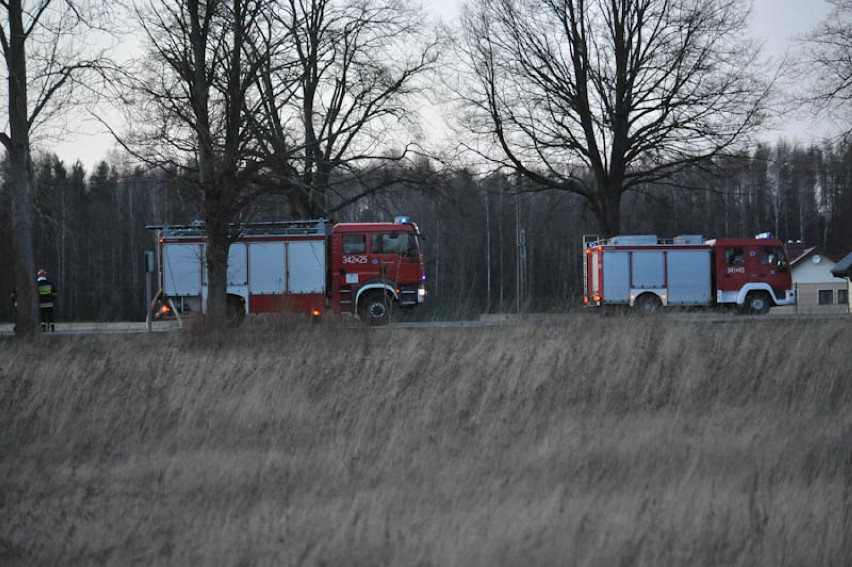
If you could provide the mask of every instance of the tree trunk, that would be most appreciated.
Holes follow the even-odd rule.
[[[15,258],[15,283],[17,305],[15,316],[15,333],[18,338],[28,337],[34,334],[38,326],[37,294],[35,288],[35,272],[33,234],[33,210],[30,191],[30,181],[28,173],[28,150],[17,145],[10,153],[9,176],[12,201],[12,221]]]
[[[620,203],[623,192],[621,181],[614,180],[611,176],[607,177],[599,175],[597,183],[598,187],[597,193],[593,197],[590,204],[599,226],[602,238],[609,238],[618,235],[621,229]]]
[[[217,180],[210,176],[212,186],[206,187],[206,201],[205,224],[207,236],[207,248],[206,252],[208,293],[206,326],[211,329],[217,329],[226,323],[228,318],[227,283],[228,260],[231,237],[230,225],[234,219],[234,202],[238,189],[238,180],[230,174],[225,174]]]
[[[10,0],[8,6],[10,38],[6,59],[9,76],[9,114],[10,136],[3,140],[9,155],[9,181],[12,204],[12,220],[15,262],[15,281],[17,297],[17,307],[15,317],[15,332],[18,339],[34,335],[38,325],[37,295],[35,291],[35,271],[33,233],[33,209],[29,170],[30,150],[27,93],[26,59],[21,0]]]
[[[211,329],[216,329],[223,325],[227,319],[227,269],[230,241],[228,227],[230,219],[226,219],[221,215],[214,214],[205,219],[207,238],[206,260],[208,276],[207,277],[207,317],[206,326]]]

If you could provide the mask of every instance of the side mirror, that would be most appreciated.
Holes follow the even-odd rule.
[[[786,261],[782,259],[777,262],[778,267],[780,272],[782,273],[787,272],[787,263]]]

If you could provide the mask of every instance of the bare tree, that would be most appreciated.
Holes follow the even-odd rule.
[[[207,234],[206,261],[208,272],[207,320],[214,327],[228,318],[227,285],[227,263],[230,244],[234,236],[231,225],[254,194],[254,181],[263,164],[251,157],[258,154],[253,147],[249,116],[254,111],[246,106],[255,98],[250,91],[256,83],[259,70],[265,63],[267,41],[261,37],[262,23],[268,20],[269,2],[254,0],[153,0],[135,8],[146,34],[149,53],[143,70],[131,84],[136,95],[131,108],[131,118],[136,129],[134,136],[119,141],[150,165],[173,172],[194,183],[198,190]]]
[[[465,35],[461,49],[468,86],[460,89],[465,105],[465,126],[486,141],[486,146],[467,145],[496,165],[516,170],[542,188],[565,190],[582,195],[589,203],[604,235],[614,235],[620,230],[622,194],[646,182],[663,179],[686,166],[728,152],[762,121],[770,83],[759,78],[756,65],[759,51],[748,38],[747,11],[740,0],[485,0],[468,4],[462,17]]]
[[[259,81],[264,114],[258,128],[269,163],[284,181],[290,206],[294,214],[307,218],[324,216],[381,187],[382,183],[366,182],[363,191],[331,203],[328,198],[333,191],[332,174],[340,169],[357,176],[364,165],[406,158],[412,145],[410,99],[422,85],[417,83],[438,61],[440,43],[437,34],[431,31],[421,10],[405,0],[286,0],[280,7],[272,24],[284,40],[275,45],[276,54]]]
[[[846,137],[852,136],[852,0],[826,0],[833,7],[828,15],[811,31],[802,38],[803,53],[801,62],[805,73],[810,79],[807,83],[811,89],[805,96],[816,104],[818,109],[832,115],[843,115],[842,135]]]
[[[8,153],[9,163],[8,186],[12,196],[15,263],[15,285],[17,294],[16,337],[32,336],[38,324],[37,298],[34,279],[35,268],[33,238],[34,215],[31,194],[31,137],[37,126],[58,118],[77,100],[74,95],[79,92],[81,74],[100,67],[103,61],[101,52],[85,58],[81,32],[93,29],[100,3],[74,2],[62,0],[0,0],[3,20],[0,24],[0,39],[8,78],[8,131],[0,132],[0,140]]]

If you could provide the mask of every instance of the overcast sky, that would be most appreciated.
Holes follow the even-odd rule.
[[[792,39],[810,28],[828,13],[829,5],[823,0],[753,0],[753,12],[752,25],[755,37],[765,42],[765,53],[774,57],[780,57],[790,48]],[[50,148],[69,165],[79,158],[90,172],[96,162],[106,157],[108,151],[114,147],[112,139],[107,133],[90,135],[70,135],[61,143]],[[819,133],[819,129],[813,127],[809,119],[790,119],[786,128],[770,135],[772,139],[782,136],[804,143],[812,142],[813,131]],[[458,0],[423,0],[424,4],[443,20],[449,23],[456,19]],[[95,131],[96,125],[91,125],[88,130]]]
[[[809,29],[828,13],[830,6],[823,0],[753,0],[753,13],[752,26],[756,37],[763,39],[766,43],[766,48],[769,53],[776,54],[781,54],[789,47],[791,39]]]

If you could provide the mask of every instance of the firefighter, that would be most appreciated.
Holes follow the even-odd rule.
[[[54,318],[54,308],[56,296],[56,287],[49,281],[47,271],[41,268],[37,273],[37,287],[39,298],[39,304],[41,327],[41,331],[55,331]]]

